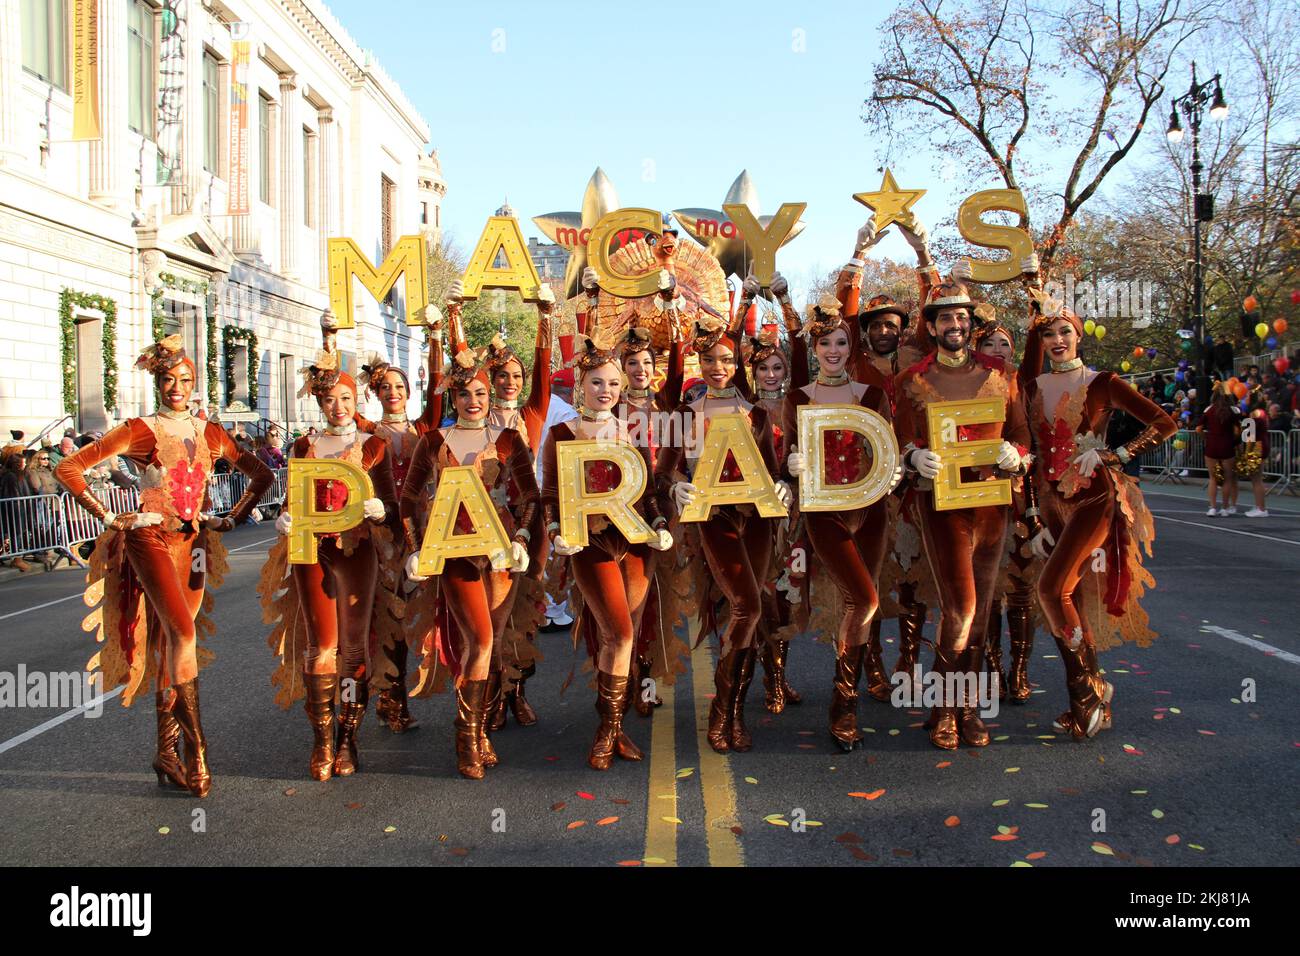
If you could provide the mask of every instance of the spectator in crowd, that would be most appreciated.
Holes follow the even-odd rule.
[[[1235,508],[1229,506],[1236,489],[1235,459],[1237,442],[1237,415],[1227,390],[1216,383],[1210,407],[1206,410],[1200,430],[1205,433],[1204,450],[1206,466],[1209,474],[1208,491],[1209,506],[1207,516],[1226,516],[1235,513]],[[1218,506],[1219,470],[1223,477],[1223,506]]]
[[[25,474],[25,460],[21,452],[6,448],[0,461],[0,556],[23,551],[25,542],[21,541],[22,528],[19,518],[19,505],[8,503],[13,499],[29,497],[30,491]],[[30,571],[30,566],[19,553],[7,563],[22,572]]]
[[[270,437],[272,433],[268,433],[267,438],[257,440],[256,456],[271,469],[278,469],[286,467],[286,460],[277,443],[272,441]]]
[[[1284,412],[1282,407],[1277,401],[1272,401],[1267,408],[1269,430],[1285,432],[1291,428],[1291,416]]]
[[[76,446],[74,436],[65,432],[56,449],[51,449],[51,460],[52,466],[56,466],[64,457],[68,457],[76,451]]]
[[[1239,478],[1245,477],[1251,481],[1254,499],[1254,507],[1245,513],[1251,518],[1269,517],[1266,502],[1266,491],[1263,474],[1271,459],[1270,441],[1266,411],[1260,403],[1261,397],[1257,391],[1252,398],[1251,410],[1242,423],[1241,443],[1237,450],[1237,469]],[[1234,487],[1230,502],[1229,513],[1235,513],[1239,486],[1239,481]],[[1254,425],[1252,436],[1249,426],[1252,421]]]
[[[53,474],[48,448],[28,449],[24,456],[28,459],[26,471],[28,494],[46,499],[35,503],[34,514],[37,532],[43,541],[55,541],[58,527],[59,507],[54,499],[63,491]],[[60,555],[50,548],[41,557],[46,570],[52,570],[57,564]]]

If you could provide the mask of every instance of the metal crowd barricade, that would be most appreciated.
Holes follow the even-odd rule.
[[[61,549],[63,545],[61,530],[60,495],[41,495],[0,500],[0,556],[14,557],[32,553],[41,553]]]

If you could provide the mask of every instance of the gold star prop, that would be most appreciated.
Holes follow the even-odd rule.
[[[588,263],[586,248],[587,235],[603,215],[621,207],[615,188],[602,169],[598,167],[592,175],[586,187],[580,211],[555,212],[535,217],[531,220],[551,241],[564,247],[570,254],[564,280],[564,298],[571,298],[579,293],[581,273]]]
[[[925,194],[926,190],[903,190],[898,187],[890,170],[886,168],[881,186],[878,191],[853,194],[853,198],[874,211],[877,231],[881,231],[892,222],[910,226],[914,218],[909,209]]]
[[[688,208],[673,211],[673,216],[690,237],[703,246],[719,261],[725,275],[736,275],[743,278],[748,274],[753,256],[735,224],[727,214],[721,210],[700,208]],[[766,229],[774,217],[770,215],[759,215],[760,207],[756,188],[748,171],[744,169],[734,181],[722,204],[744,204],[754,213],[762,227]],[[804,223],[799,221],[781,245],[786,244],[802,231]]]

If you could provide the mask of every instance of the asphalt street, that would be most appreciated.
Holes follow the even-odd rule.
[[[1148,505],[1157,517],[1155,557],[1147,564],[1159,581],[1144,603],[1160,638],[1147,650],[1126,646],[1100,658],[1116,689],[1114,728],[1085,743],[1052,734],[1051,721],[1067,704],[1061,665],[1041,631],[1029,675],[1038,687],[1027,707],[1004,706],[992,725],[992,745],[949,753],[933,749],[920,725],[924,714],[865,699],[859,711],[868,746],[850,756],[833,750],[825,729],[833,661],[829,646],[809,641],[790,650],[790,679],[806,701],[776,718],[764,712],[758,678],[748,700],[755,747],[749,754],[715,755],[702,740],[712,681],[712,650],[706,643],[650,721],[628,716],[629,731],[648,756],[599,774],[584,759],[598,720],[585,674],[560,691],[578,660],[565,633],[542,636],[546,659],[528,690],[542,721],[530,729],[513,724],[493,738],[502,762],[479,783],[456,776],[449,696],[412,703],[421,729],[395,737],[368,715],[361,731],[362,773],[320,784],[306,777],[311,732],[299,704],[287,713],[275,706],[270,678],[274,665],[254,589],[272,534],[265,525],[230,533],[231,572],[216,599],[216,661],[201,677],[201,701],[215,783],[207,800],[157,788],[150,766],[155,735],[151,695],[126,710],[115,697],[97,718],[53,708],[0,707],[0,865],[426,864],[451,865],[1047,866],[1296,865],[1300,831],[1296,808],[1300,634],[1296,583],[1300,560],[1300,497],[1279,496],[1269,519],[1206,518],[1198,490],[1146,484]],[[57,672],[81,669],[96,647],[83,629],[82,571],[63,570],[0,583],[0,672]],[[893,666],[896,626],[889,621],[887,661]]]

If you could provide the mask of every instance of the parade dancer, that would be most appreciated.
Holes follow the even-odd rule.
[[[512,541],[510,551],[490,556],[447,558],[435,592],[428,586],[408,604],[408,626],[422,632],[424,616],[413,605],[423,597],[434,602],[432,640],[424,648],[427,661],[436,661],[422,670],[445,663],[456,679],[457,714],[455,719],[458,772],[469,779],[482,779],[485,769],[499,762],[488,736],[490,714],[499,704],[501,684],[490,679],[493,672],[500,673],[499,650],[517,594],[519,577],[529,568],[528,548],[539,494],[526,438],[513,428],[489,429],[489,382],[486,352],[472,350],[460,342],[449,371],[444,374],[438,389],[451,392],[456,419],[453,425],[433,430],[422,437],[413,456],[401,502],[401,516],[407,550],[406,575],[418,585],[427,579],[416,571],[422,538],[427,485],[439,482],[443,468],[461,465],[474,468],[497,507],[497,515]],[[460,532],[473,531],[463,505],[455,522]],[[516,491],[515,508],[508,506],[507,490],[512,484]]]
[[[588,517],[589,544],[582,548],[560,536],[557,442],[590,438],[633,445],[625,422],[614,416],[621,392],[621,371],[615,349],[586,337],[574,363],[578,374],[575,391],[580,419],[552,426],[543,449],[543,505],[547,533],[556,556],[568,559],[568,570],[582,599],[574,639],[583,639],[598,671],[596,708],[601,719],[588,756],[588,764],[596,770],[608,770],[614,757],[637,762],[644,756],[623,730],[623,719],[628,705],[631,664],[653,577],[657,553],[670,550],[674,541],[667,529],[666,501],[652,491],[649,449],[643,444],[637,445],[647,471],[647,484],[634,508],[656,534],[647,544],[631,544],[606,517]],[[594,493],[609,491],[618,485],[622,477],[616,465],[597,461],[585,465],[585,487]]]
[[[714,751],[749,751],[753,742],[744,720],[744,705],[757,654],[754,642],[762,609],[762,594],[774,548],[774,520],[757,516],[752,505],[713,506],[708,520],[697,525],[696,531],[712,580],[730,603],[730,618],[723,632],[715,676],[716,695],[710,709],[707,739]],[[741,397],[748,384],[738,389],[735,381],[746,376],[740,361],[739,334],[717,319],[713,325],[694,324],[693,344],[707,389],[703,397],[681,408],[683,437],[688,433],[703,438],[715,414],[741,413],[749,420],[754,439],[772,478],[779,478],[773,438],[773,424],[765,407],[751,404]],[[679,511],[698,496],[698,489],[690,480],[698,459],[688,456],[684,440],[660,451],[655,478],[662,492],[670,492]],[[788,484],[777,480],[777,496],[788,509],[792,497]],[[733,461],[723,466],[722,481],[740,480]],[[701,614],[707,613],[703,596],[698,595]],[[688,476],[685,481],[674,481],[677,474]]]
[[[1037,293],[1038,312],[1029,335],[1050,359],[1050,371],[1035,376],[1023,395],[1037,454],[1026,517],[1031,523],[1032,551],[1045,561],[1037,586],[1039,603],[1065,666],[1070,707],[1053,725],[1076,738],[1090,737],[1111,725],[1112,686],[1101,675],[1096,652],[1129,640],[1145,646],[1154,638],[1138,600],[1154,580],[1141,564],[1141,545],[1149,552],[1155,529],[1136,480],[1122,473],[1124,463],[1165,441],[1177,430],[1173,419],[1114,373],[1088,370],[1077,352],[1084,327],[1075,313],[1063,305]],[[1107,423],[1115,410],[1127,412],[1146,427],[1135,439],[1113,450],[1105,442]],[[1089,573],[1100,550],[1105,558],[1101,573]]]
[[[871,622],[879,607],[877,586],[886,545],[887,500],[883,498],[869,506],[841,512],[810,512],[803,515],[808,537],[822,567],[836,587],[843,609],[835,637],[836,659],[829,724],[831,736],[842,751],[851,751],[861,743],[862,735],[857,726],[858,685],[870,650]],[[783,408],[783,431],[792,439],[785,461],[785,474],[797,480],[805,473],[805,457],[794,444],[799,408],[812,404],[856,405],[875,411],[888,422],[891,415],[889,398],[883,386],[853,381],[847,369],[852,359],[850,324],[841,316],[839,300],[829,294],[810,309],[804,331],[812,345],[820,368],[814,381],[789,393]],[[856,483],[866,476],[874,466],[869,447],[857,432],[833,430],[825,434],[826,481],[831,485]],[[869,688],[886,680],[880,667],[869,678]]]
[[[353,774],[360,769],[357,741],[359,726],[367,708],[372,668],[370,637],[373,629],[383,644],[392,641],[386,630],[396,629],[400,612],[394,607],[399,556],[393,541],[398,515],[388,440],[359,430],[356,420],[357,385],[352,376],[338,368],[340,353],[332,348],[332,328],[325,320],[326,348],[302,373],[304,383],[299,393],[315,396],[326,423],[322,433],[299,437],[291,447],[289,459],[338,459],[369,473],[375,496],[362,501],[364,521],[350,530],[319,535],[316,564],[288,564],[288,537],[294,522],[287,508],[275,522],[282,537],[270,551],[259,586],[266,622],[277,623],[268,642],[282,660],[273,681],[281,689],[276,699],[285,709],[305,690],[305,708],[315,736],[308,769],[316,781]],[[322,512],[341,510],[347,504],[348,491],[340,481],[314,481],[315,510]],[[297,668],[302,666],[302,686],[297,683]]]
[[[647,448],[652,470],[657,457],[659,436],[654,428],[656,420],[664,421],[680,404],[684,374],[684,358],[675,319],[668,322],[672,335],[662,385],[656,388],[657,364],[650,331],[642,327],[629,327],[617,340],[615,347],[619,363],[627,382],[615,411],[615,417],[626,424],[629,437],[633,443]],[[671,580],[674,570],[674,560],[666,559],[654,562],[655,573],[644,613],[630,672],[629,693],[633,707],[640,717],[650,717],[655,707],[662,705],[662,698],[643,689],[642,683],[647,678],[671,684],[677,672],[686,670],[676,660],[678,648],[688,656],[689,650],[675,638],[666,622],[677,618]],[[674,309],[671,293],[663,308]],[[669,534],[675,532],[670,521]]]
[[[490,730],[503,729],[508,709],[520,726],[534,726],[539,718],[525,695],[526,681],[536,673],[537,654],[533,645],[536,630],[545,622],[545,595],[542,580],[545,563],[546,536],[542,533],[540,509],[525,504],[520,489],[512,484],[506,488],[517,525],[529,529],[529,570],[519,581],[509,628],[501,641],[488,691],[489,700],[499,701],[489,713]],[[493,394],[487,428],[495,438],[505,430],[514,430],[525,440],[534,459],[540,452],[551,395],[552,321],[555,305],[554,292],[544,283],[538,289],[538,321],[529,394],[525,402],[519,402],[527,370],[521,358],[499,333],[488,346],[487,362]],[[509,668],[510,689],[500,695],[504,669]],[[527,506],[532,525],[519,523]]]
[[[1004,546],[1008,515],[1006,506],[986,506],[937,511],[929,488],[920,485],[909,492],[910,510],[921,533],[925,556],[939,592],[941,614],[935,651],[935,671],[943,682],[942,703],[933,709],[928,725],[931,742],[943,749],[956,749],[959,739],[971,746],[986,746],[990,737],[978,714],[979,702],[973,679],[982,669],[984,639]],[[924,326],[918,328],[918,343],[929,350],[924,360],[897,376],[895,427],[905,467],[929,483],[939,472],[943,459],[932,447],[935,436],[929,436],[926,408],[933,403],[979,398],[999,401],[1006,409],[1005,421],[961,427],[958,440],[1001,440],[995,468],[963,469],[965,480],[990,480],[1025,473],[1029,436],[1014,380],[1005,370],[1001,361],[968,351],[974,306],[963,284],[952,282],[936,285],[923,309]]]
[[[201,666],[211,661],[211,652],[196,646],[201,632],[213,630],[204,588],[219,586],[226,569],[226,551],[219,536],[247,518],[274,479],[268,467],[249,452],[241,452],[223,428],[190,415],[189,404],[196,382],[196,366],[184,353],[181,336],[173,334],[145,350],[135,365],[153,376],[158,391],[158,411],[148,416],[130,419],[58,463],[54,475],[82,508],[105,524],[91,559],[87,593],[103,598],[95,615],[102,647],[87,667],[102,671],[101,693],[124,684],[123,703],[128,707],[152,678],[156,686],[157,750],[153,765],[160,788],[170,783],[199,797],[207,796],[211,782],[206,742],[200,719],[197,675]],[[83,473],[115,455],[132,460],[142,475],[139,511],[114,515],[89,489]],[[220,457],[249,479],[244,493],[225,518],[209,514],[208,479]],[[184,761],[178,744],[183,735]]]

